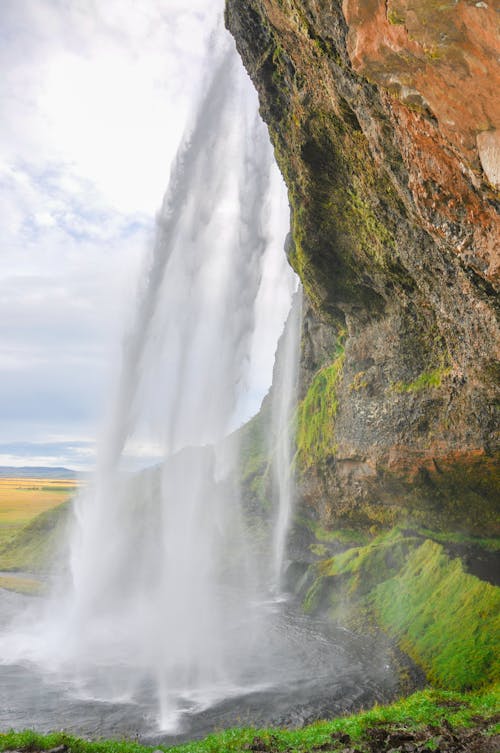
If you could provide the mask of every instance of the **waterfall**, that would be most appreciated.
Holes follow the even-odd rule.
[[[162,728],[168,727],[192,700],[224,695],[241,682],[259,627],[249,609],[255,597],[250,548],[241,519],[237,484],[228,472],[238,449],[221,442],[230,430],[245,383],[254,326],[254,306],[260,285],[262,258],[268,244],[267,199],[270,186],[271,155],[267,135],[246,97],[238,60],[232,49],[219,53],[193,128],[181,146],[158,220],[156,241],[135,324],[125,344],[122,372],[113,416],[93,497],[83,499],[78,513],[80,524],[73,550],[72,633],[78,637],[77,657],[99,657],[99,665],[133,663],[137,675],[156,678]],[[162,446],[165,457],[144,510],[145,521],[120,478],[119,464],[128,442],[144,430]],[[139,492],[143,501],[148,498],[143,487]]]
[[[274,196],[276,184],[272,154],[266,129],[256,113],[256,99],[231,43],[218,41],[212,43],[208,76],[194,122],[180,146],[157,223],[156,236],[131,326],[124,342],[121,369],[93,483],[77,499],[68,579],[46,604],[34,627],[18,626],[14,637],[0,646],[13,659],[28,659],[78,686],[79,693],[106,700],[132,700],[142,693],[156,698],[160,728],[175,729],[184,712],[250,687],[259,680],[255,657],[265,655],[266,618],[256,606],[262,597],[254,551],[242,511],[237,473],[238,446],[226,439],[240,422],[256,343],[264,328],[277,330],[285,315],[277,304],[257,327],[255,304],[262,292],[264,264],[273,250],[274,225],[284,222]],[[290,422],[295,394],[300,307],[298,295],[283,336],[281,372],[274,390],[273,424],[276,437],[275,483],[278,507],[274,539],[274,577],[281,575],[292,499]],[[124,470],[127,451],[140,441],[154,444],[163,458],[156,468],[132,476]],[[281,245],[278,254],[282,255],[290,298],[296,282],[285,261]]]
[[[302,289],[300,286],[293,298],[292,305],[278,349],[273,376],[272,397],[272,427],[271,434],[273,438],[272,460],[273,494],[277,509],[273,535],[273,575],[275,586],[280,589],[285,561],[287,535],[290,527],[294,498],[294,481],[292,472],[294,451],[294,416],[297,403],[299,358],[302,315]]]

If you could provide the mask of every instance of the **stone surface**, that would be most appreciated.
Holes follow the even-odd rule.
[[[319,368],[333,360],[336,339],[345,344],[345,362],[337,391],[333,441],[327,455],[302,473],[301,486],[305,508],[327,525],[346,518],[367,523],[392,522],[409,513],[472,530],[493,529],[498,511],[498,360],[500,342],[497,319],[500,247],[493,136],[499,126],[496,15],[492,4],[485,7],[461,1],[437,4],[429,0],[345,0],[343,4],[324,0],[227,0],[226,21],[259,94],[261,107],[289,193],[292,216],[289,258],[303,281],[309,304],[305,309],[302,368],[302,396]]]
[[[500,132],[495,130],[481,132],[477,136],[477,146],[482,167],[489,181],[495,189],[500,189]]]

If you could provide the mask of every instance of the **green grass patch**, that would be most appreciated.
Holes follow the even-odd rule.
[[[337,389],[342,373],[344,361],[344,350],[341,351],[330,365],[324,367],[317,372],[298,410],[297,445],[297,458],[303,470],[323,461],[335,453],[335,418],[338,408]]]
[[[476,546],[488,551],[495,552],[500,550],[500,538],[487,538],[479,536],[475,536],[459,532],[438,532],[425,528],[417,528],[418,532],[425,536],[441,543],[450,544],[462,544]]]
[[[368,629],[376,625],[397,640],[400,648],[425,670],[430,681],[439,686],[455,690],[473,689],[500,679],[500,657],[498,650],[500,639],[500,589],[465,572],[460,558],[450,558],[440,543],[396,528],[363,546],[357,546],[318,562],[311,567],[312,579],[302,605],[307,613],[326,612],[332,621]]]
[[[406,393],[419,392],[428,389],[441,387],[443,378],[450,373],[450,368],[439,368],[431,371],[421,373],[417,378],[410,382],[405,382],[401,381],[392,385],[392,390],[401,393]]]
[[[320,542],[337,542],[341,544],[352,546],[366,544],[370,541],[370,536],[366,531],[344,528],[339,528],[328,530],[317,524],[314,528],[314,532],[316,539]]]
[[[328,750],[345,749],[345,744],[333,740],[332,735],[339,733],[348,734],[354,743],[363,745],[365,732],[373,727],[390,724],[412,730],[421,729],[428,725],[440,725],[445,719],[454,729],[475,727],[480,717],[489,733],[495,731],[494,718],[500,706],[500,687],[496,685],[480,692],[463,694],[429,689],[421,691],[388,706],[376,706],[370,711],[326,721],[321,721],[296,730],[278,728],[264,729],[245,728],[228,730],[211,735],[202,740],[172,747],[164,746],[143,746],[136,742],[100,740],[95,742],[79,739],[61,732],[48,735],[40,735],[31,730],[0,734],[0,751],[13,750],[29,751],[50,749],[64,744],[74,753],[148,753],[154,749],[160,749],[174,753],[239,753],[248,748],[257,735],[272,750],[293,753],[308,753],[322,746],[328,746]],[[488,731],[488,719],[492,722]]]
[[[36,571],[49,569],[51,561],[66,536],[68,518],[70,511],[70,502],[65,502],[38,515],[8,540],[0,546],[0,570],[13,570]]]
[[[500,655],[498,651],[500,640],[500,589],[465,572],[459,558],[450,559],[438,543],[427,540],[415,551],[411,552],[404,566],[396,576],[377,586],[374,598],[375,607],[381,623],[389,633],[397,638],[402,649],[424,667],[431,682],[453,689],[475,688],[500,678]]]
[[[295,515],[294,525],[305,528],[310,531],[318,544],[333,543],[349,547],[368,544],[374,537],[366,530],[351,528],[335,528],[329,529],[325,528],[316,520],[299,515]]]
[[[366,545],[352,547],[341,553],[320,561],[313,566],[316,576],[305,597],[303,606],[306,613],[312,613],[320,609],[327,609],[331,620],[342,622],[357,622],[361,610],[364,619],[368,621],[367,609],[371,606],[367,599],[376,586],[395,575],[403,566],[412,547],[418,546],[420,540],[402,536],[397,529],[377,538]]]
[[[270,421],[270,411],[268,403],[264,402],[261,410],[235,433],[236,440],[239,444],[239,476],[243,491],[250,495],[260,503],[264,509],[268,509],[270,505],[269,483],[270,463],[269,433]]]

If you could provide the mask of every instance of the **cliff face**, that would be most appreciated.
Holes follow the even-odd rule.
[[[289,259],[303,280],[308,303],[305,307],[302,358],[302,402],[299,410],[298,453],[303,501],[324,524],[346,519],[368,524],[415,516],[480,531],[493,525],[498,489],[498,425],[495,414],[499,338],[495,307],[499,273],[499,112],[495,9],[488,3],[453,2],[436,4],[431,0],[258,0],[227,0],[226,21],[259,94],[261,107],[289,193],[292,217]]]

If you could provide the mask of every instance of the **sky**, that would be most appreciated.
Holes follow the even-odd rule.
[[[109,399],[112,375],[120,353],[121,336],[134,301],[141,265],[153,239],[154,219],[167,184],[169,168],[202,81],[205,43],[216,21],[217,3],[207,0],[2,0],[0,11],[0,290],[0,465],[64,465],[81,469],[93,464],[96,437]],[[269,380],[270,362],[263,357],[252,389],[257,401]],[[270,295],[277,286],[269,283]]]

